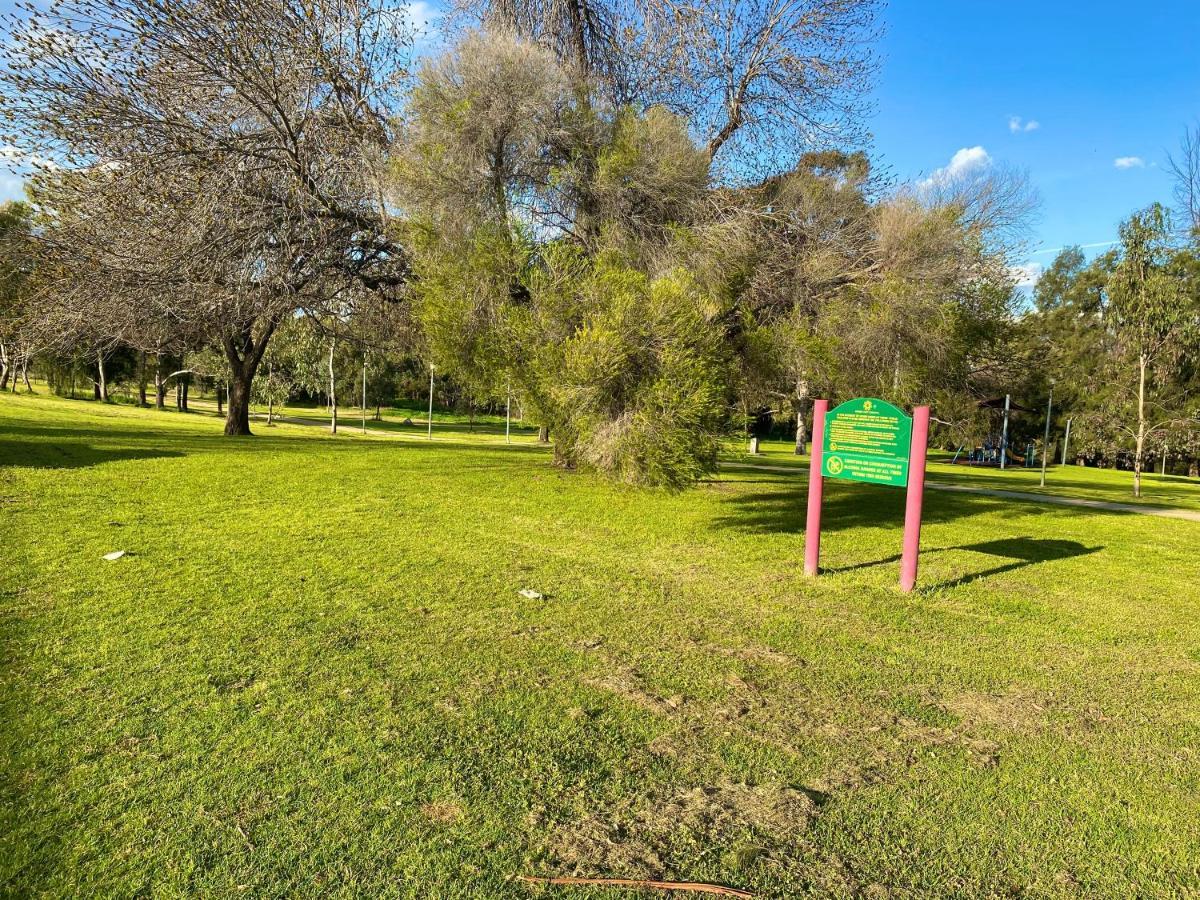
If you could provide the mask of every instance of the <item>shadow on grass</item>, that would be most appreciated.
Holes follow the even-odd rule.
[[[730,513],[716,520],[718,526],[749,532],[801,534],[805,531],[807,510],[807,480],[799,481],[785,475],[774,483],[794,485],[790,489],[741,493],[729,496]],[[904,521],[905,491],[878,487],[860,487],[848,484],[831,487],[827,481],[822,516],[822,531],[827,532],[845,531],[865,527],[900,527]],[[972,516],[1010,502],[985,496],[930,494],[926,494],[923,517],[924,524],[945,523]],[[1063,513],[1064,507],[1041,507],[1030,504],[1022,508],[1022,514],[1039,515],[1049,512]]]
[[[145,447],[97,447],[74,441],[53,444],[39,441],[24,442],[20,441],[0,440],[0,467],[16,467],[36,469],[66,469],[85,468],[108,462],[156,458],[179,458],[186,455],[182,451],[168,449]]]
[[[1076,541],[1057,539],[1044,539],[1025,537],[1017,537],[921,550],[922,555],[955,551],[965,551],[989,555],[1011,560],[1006,563],[939,583],[922,585],[921,590],[933,590],[963,586],[981,579],[1017,570],[1034,564],[1065,559],[1092,554],[1104,550],[1103,546],[1087,547]],[[881,565],[897,563],[901,558],[901,554],[895,554],[883,559],[833,568],[821,568],[823,574],[838,574]]]

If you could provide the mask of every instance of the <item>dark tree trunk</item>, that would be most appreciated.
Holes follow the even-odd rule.
[[[215,390],[217,406],[217,412],[219,416],[224,414],[222,391],[223,385],[218,382],[215,385]]]
[[[268,343],[278,323],[270,319],[264,326],[262,334],[256,339],[253,332],[253,322],[247,323],[234,332],[226,334],[223,340],[223,346],[230,369],[230,378],[228,384],[226,420],[224,432],[227,436],[250,435],[249,417],[252,383]]]
[[[249,412],[251,385],[253,378],[253,374],[246,378],[243,372],[235,371],[231,373],[228,391],[228,401],[224,433],[231,436],[251,434],[249,423]]]
[[[188,403],[190,383],[190,375],[183,375],[181,383],[181,410],[185,413],[189,411]]]
[[[544,424],[539,426],[538,437],[538,443],[548,443],[550,438],[550,430],[548,425]]]
[[[32,394],[33,390],[29,376],[29,358],[27,354],[23,360],[21,374],[27,392]]]
[[[175,390],[175,404],[178,412],[183,410],[183,399],[182,394],[183,386],[181,377],[177,376]]]
[[[1195,459],[1189,462],[1188,477],[1190,478],[1200,478],[1200,464]]]

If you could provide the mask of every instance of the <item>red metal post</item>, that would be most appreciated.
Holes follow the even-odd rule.
[[[929,425],[929,406],[919,406],[914,409],[911,441],[902,555],[900,585],[903,592],[911,592],[916,584],[917,575]]]
[[[809,576],[817,576],[819,568],[821,518],[823,494],[822,453],[826,415],[829,404],[828,399],[818,399],[814,401],[810,459],[810,470],[806,527],[805,534],[805,574]]]

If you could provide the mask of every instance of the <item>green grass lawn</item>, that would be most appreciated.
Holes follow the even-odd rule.
[[[0,895],[15,897],[634,897],[625,891],[525,886],[516,875],[661,876],[734,885],[764,897],[1162,897],[1200,893],[1200,524],[931,491],[928,496],[920,590],[905,596],[895,588],[903,501],[901,491],[828,482],[822,578],[802,577],[804,478],[742,469],[680,494],[632,490],[550,467],[548,455],[481,443],[422,443],[281,425],[245,439],[223,438],[217,419],[35,397],[0,395]]]
[[[1053,465],[1048,469],[1046,487],[1040,487],[1040,468],[1009,467],[1002,471],[998,468],[951,464],[952,454],[934,450],[930,455],[927,476],[930,480],[970,486],[1145,505],[1200,509],[1200,480],[1149,472],[1143,473],[1143,495],[1140,499],[1133,496],[1133,472],[1068,465]],[[792,442],[761,442],[759,456],[751,457],[745,453],[746,443],[741,440],[727,444],[727,459],[744,464],[795,467],[807,472],[809,456],[795,456]]]

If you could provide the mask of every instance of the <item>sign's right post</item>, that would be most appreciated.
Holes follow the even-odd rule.
[[[913,409],[912,437],[910,451],[900,584],[902,591],[909,592],[913,590],[917,578],[922,512],[930,411],[928,406],[918,406]]]

